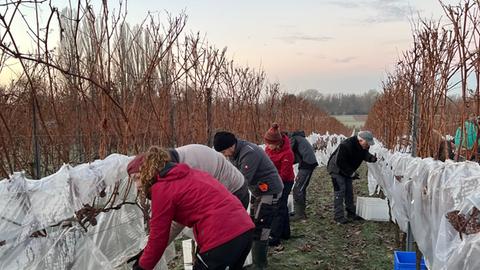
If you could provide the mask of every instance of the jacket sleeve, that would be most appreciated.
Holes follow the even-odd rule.
[[[260,159],[259,155],[253,151],[249,151],[244,154],[244,155],[240,157],[240,167],[239,169],[244,176],[246,181],[249,185],[253,185],[257,184],[253,181],[260,179],[254,179],[255,173],[256,172],[261,160]]]
[[[147,244],[141,257],[139,263],[140,267],[146,270],[153,269],[161,258],[168,244],[170,228],[174,213],[174,208],[172,199],[168,192],[162,192],[152,186],[152,216],[150,220],[150,232]]]
[[[377,157],[371,154],[370,152],[366,151],[365,152],[364,161],[369,162],[371,162],[372,163],[377,161]]]
[[[291,179],[287,179],[285,178],[292,174],[289,172],[294,169],[291,167],[293,167],[294,157],[292,152],[285,154],[281,162],[280,171],[279,173],[283,181],[284,181],[293,180]]]

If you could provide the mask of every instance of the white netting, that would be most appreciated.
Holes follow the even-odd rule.
[[[0,181],[0,269],[131,269],[125,262],[140,251],[146,243],[147,237],[145,231],[143,213],[135,203],[136,189],[129,183],[125,168],[132,158],[124,155],[113,154],[104,159],[72,167],[64,164],[57,173],[38,180],[26,179],[23,173],[15,173],[10,178]],[[98,213],[93,221],[88,218],[79,219],[79,211],[87,204],[94,209],[109,209],[109,211]],[[166,262],[174,256],[171,251],[167,252],[155,269],[167,269]]]
[[[136,197],[135,188],[131,188],[127,180],[126,167],[131,158],[123,155],[111,155],[105,159],[73,167],[65,164],[57,173],[39,180],[28,180],[19,172],[0,182],[0,269],[130,269],[124,262],[137,253],[145,244],[147,239],[143,222],[143,214],[137,206],[128,203],[117,209],[107,201],[113,193],[123,194],[116,202],[134,202]],[[480,165],[472,162],[442,162],[431,159],[412,158],[408,153],[390,152],[378,142],[369,150],[379,158],[378,163],[368,163],[369,193],[374,194],[380,187],[389,200],[392,208],[392,215],[402,230],[406,232],[408,222],[410,222],[414,238],[425,257],[426,263],[431,269],[480,269],[480,258],[474,255],[480,251],[480,219]],[[317,160],[321,166],[326,164],[330,155],[345,137],[337,135],[326,135],[312,134],[306,138],[316,149]],[[88,225],[85,232],[74,214],[86,204],[91,204],[95,198],[96,207],[109,207],[113,209],[96,217],[97,226]],[[166,269],[166,261],[163,257],[156,269]],[[171,251],[165,253],[167,260],[175,254]]]
[[[465,214],[467,218],[480,206],[480,166],[473,162],[462,162],[456,163],[449,160],[445,162],[437,161],[430,158],[423,159],[411,157],[409,154],[396,152],[392,153],[378,143],[371,147],[370,151],[379,157],[379,162],[368,164],[369,174],[369,190],[371,194],[375,193],[379,185],[391,202],[392,214],[401,229],[406,232],[408,222],[410,222],[412,232],[420,250],[424,254],[427,266],[431,269],[480,269],[480,257],[471,255],[480,251],[480,241],[478,233],[472,233],[479,221],[477,218],[471,225],[472,229],[467,235],[461,228],[456,228],[458,214]]]

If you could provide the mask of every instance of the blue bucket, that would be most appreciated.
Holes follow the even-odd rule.
[[[416,253],[414,252],[400,251],[394,251],[394,270],[415,269],[416,269]],[[427,270],[426,266],[425,265],[424,259],[422,256],[421,263],[421,269],[423,270]]]

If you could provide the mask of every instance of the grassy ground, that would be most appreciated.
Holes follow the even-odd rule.
[[[305,223],[300,222],[292,224],[292,232],[293,238],[283,243],[284,251],[270,251],[269,260],[269,269],[340,269],[344,270],[355,269],[393,269],[393,250],[395,246],[395,225],[385,222],[358,221],[344,225],[338,225],[333,222],[332,202],[333,190],[330,177],[324,168],[317,168],[308,190],[308,197],[309,205],[307,209],[308,219]],[[354,181],[354,188],[355,196],[368,196],[365,164],[364,164],[359,170],[362,179]],[[171,269],[183,269],[181,256],[171,263]],[[181,249],[177,248],[177,252],[181,253]]]

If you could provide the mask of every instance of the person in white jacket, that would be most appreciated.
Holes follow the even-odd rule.
[[[239,199],[243,206],[247,209],[250,198],[248,187],[241,172],[228,160],[220,153],[207,146],[198,144],[191,144],[168,150],[173,163],[185,163],[192,168],[198,169],[208,173],[220,182],[229,191]],[[177,236],[185,227],[177,223],[173,222],[170,231],[170,236],[169,243],[174,240]]]

